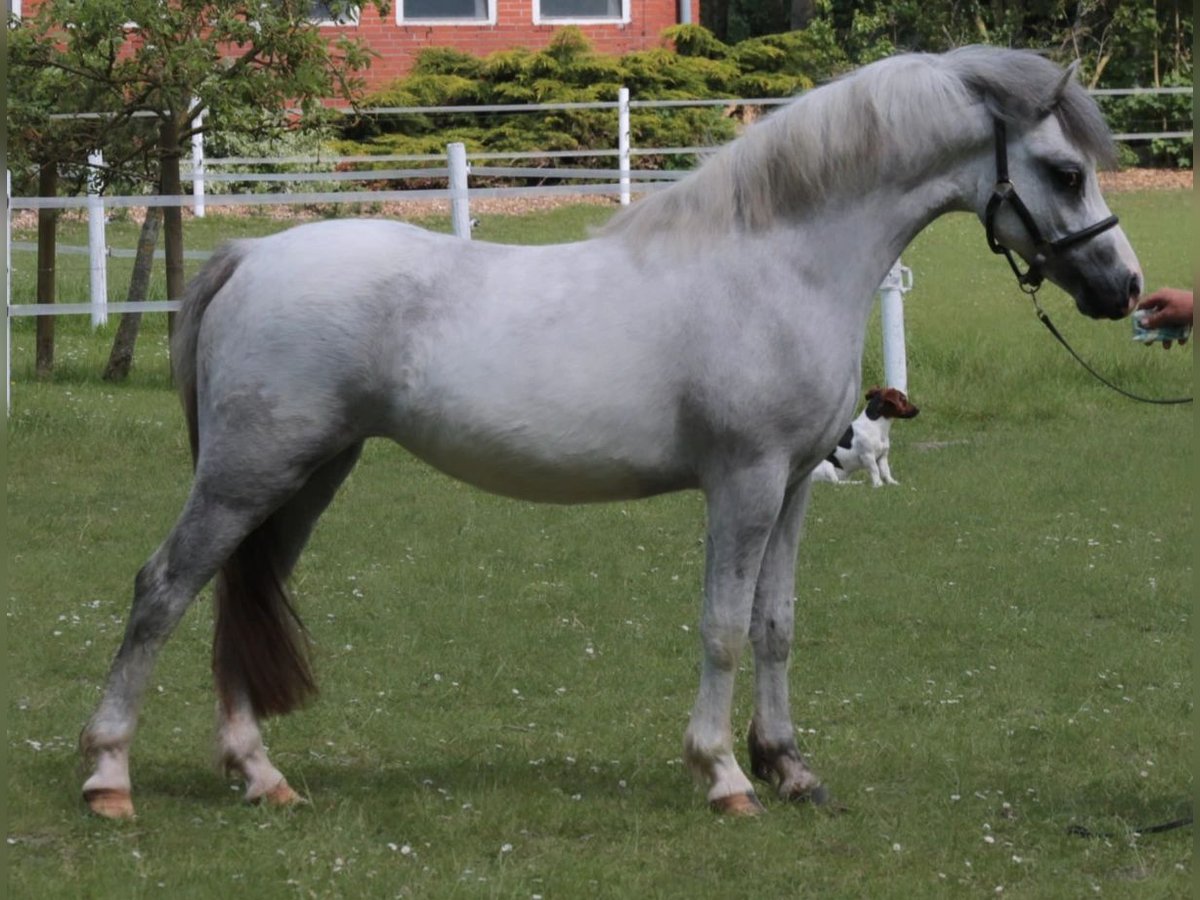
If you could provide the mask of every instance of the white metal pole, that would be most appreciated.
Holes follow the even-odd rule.
[[[898,258],[880,286],[881,324],[883,342],[884,376],[886,386],[893,387],[907,393],[907,375],[903,301],[903,294],[912,289],[911,270],[903,266]]]
[[[204,150],[203,145],[203,132],[198,130],[192,137],[192,176],[193,208],[194,214],[198,219],[205,216]],[[198,129],[202,127],[205,115],[202,111],[196,119],[196,125]]]
[[[464,144],[460,142],[447,144],[447,152],[449,172],[449,185],[451,197],[451,217],[453,233],[460,238],[471,240],[470,212],[468,190],[468,180],[469,168]]]
[[[618,155],[620,175],[620,205],[628,205],[630,201],[630,110],[629,101],[630,97],[628,88],[620,87],[618,94]]]
[[[91,168],[88,179],[88,229],[89,237],[91,321],[94,328],[107,323],[107,282],[106,263],[107,257],[105,212],[102,198],[99,193],[100,178],[97,171],[104,165],[102,153],[97,151],[89,155],[88,163]]]

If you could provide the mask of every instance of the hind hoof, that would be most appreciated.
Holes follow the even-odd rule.
[[[737,817],[754,817],[764,814],[766,810],[753,792],[740,793],[718,798],[710,801],[710,808],[718,814]]]
[[[84,799],[93,814],[110,819],[133,819],[135,815],[130,792],[112,789],[98,789],[85,792]]]
[[[291,788],[285,780],[281,780],[276,786],[257,798],[253,802],[262,802],[271,807],[290,807],[299,805],[305,802],[301,796]]]

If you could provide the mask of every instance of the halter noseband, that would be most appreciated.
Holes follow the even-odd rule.
[[[996,167],[996,182],[986,208],[984,220],[988,245],[992,252],[1005,255],[1024,292],[1035,293],[1044,281],[1043,266],[1055,255],[1076,244],[1091,238],[1117,225],[1119,217],[1112,215],[1087,227],[1054,240],[1045,240],[1028,208],[1021,199],[1009,177],[1006,124],[997,117],[994,121]],[[1005,202],[1011,206],[1034,243],[1034,256],[1026,271],[1022,272],[1012,251],[1000,243],[995,234],[995,216]]]

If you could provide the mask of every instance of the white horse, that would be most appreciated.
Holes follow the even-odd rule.
[[[245,798],[289,805],[299,799],[264,751],[258,719],[292,710],[314,690],[303,633],[282,588],[318,518],[372,436],[392,438],[438,469],[483,489],[526,500],[566,503],[624,500],[684,489],[703,490],[708,512],[700,686],[685,737],[685,757],[717,811],[752,815],[763,809],[735,757],[730,720],[735,671],[747,640],[755,661],[754,709],[749,734],[750,769],[786,799],[822,802],[828,795],[797,749],[788,696],[795,558],[813,470],[849,424],[860,387],[860,363],[872,295],[889,267],[916,234],[943,212],[972,211],[985,220],[995,250],[1015,253],[1072,294],[1081,313],[1114,320],[1128,314],[1142,284],[1136,257],[1099,194],[1094,167],[1112,160],[1111,138],[1095,105],[1068,73],[1036,54],[980,47],[884,60],[798,98],[750,129],[679,183],[624,210],[594,239],[559,246],[517,247],[465,241],[386,221],[328,221],[224,246],[189,287],[172,354],[196,460],[194,485],[175,527],[138,574],[129,622],[101,700],[80,739],[94,767],[82,790],[93,812],[114,818],[133,815],[128,759],[139,707],[157,653],[199,591],[216,577],[215,672],[220,753],[246,781]]]

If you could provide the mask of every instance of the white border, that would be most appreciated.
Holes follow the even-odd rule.
[[[403,12],[404,4],[403,0],[395,0],[396,12],[396,25],[401,26],[430,26],[451,27],[492,26],[496,24],[498,0],[486,0],[487,6],[487,15],[483,18],[449,17],[443,18],[405,18]]]
[[[550,24],[555,25],[628,25],[631,21],[631,0],[621,0],[621,12],[619,17],[571,17],[543,16],[540,9],[542,0],[533,0],[533,24],[538,25]]]

